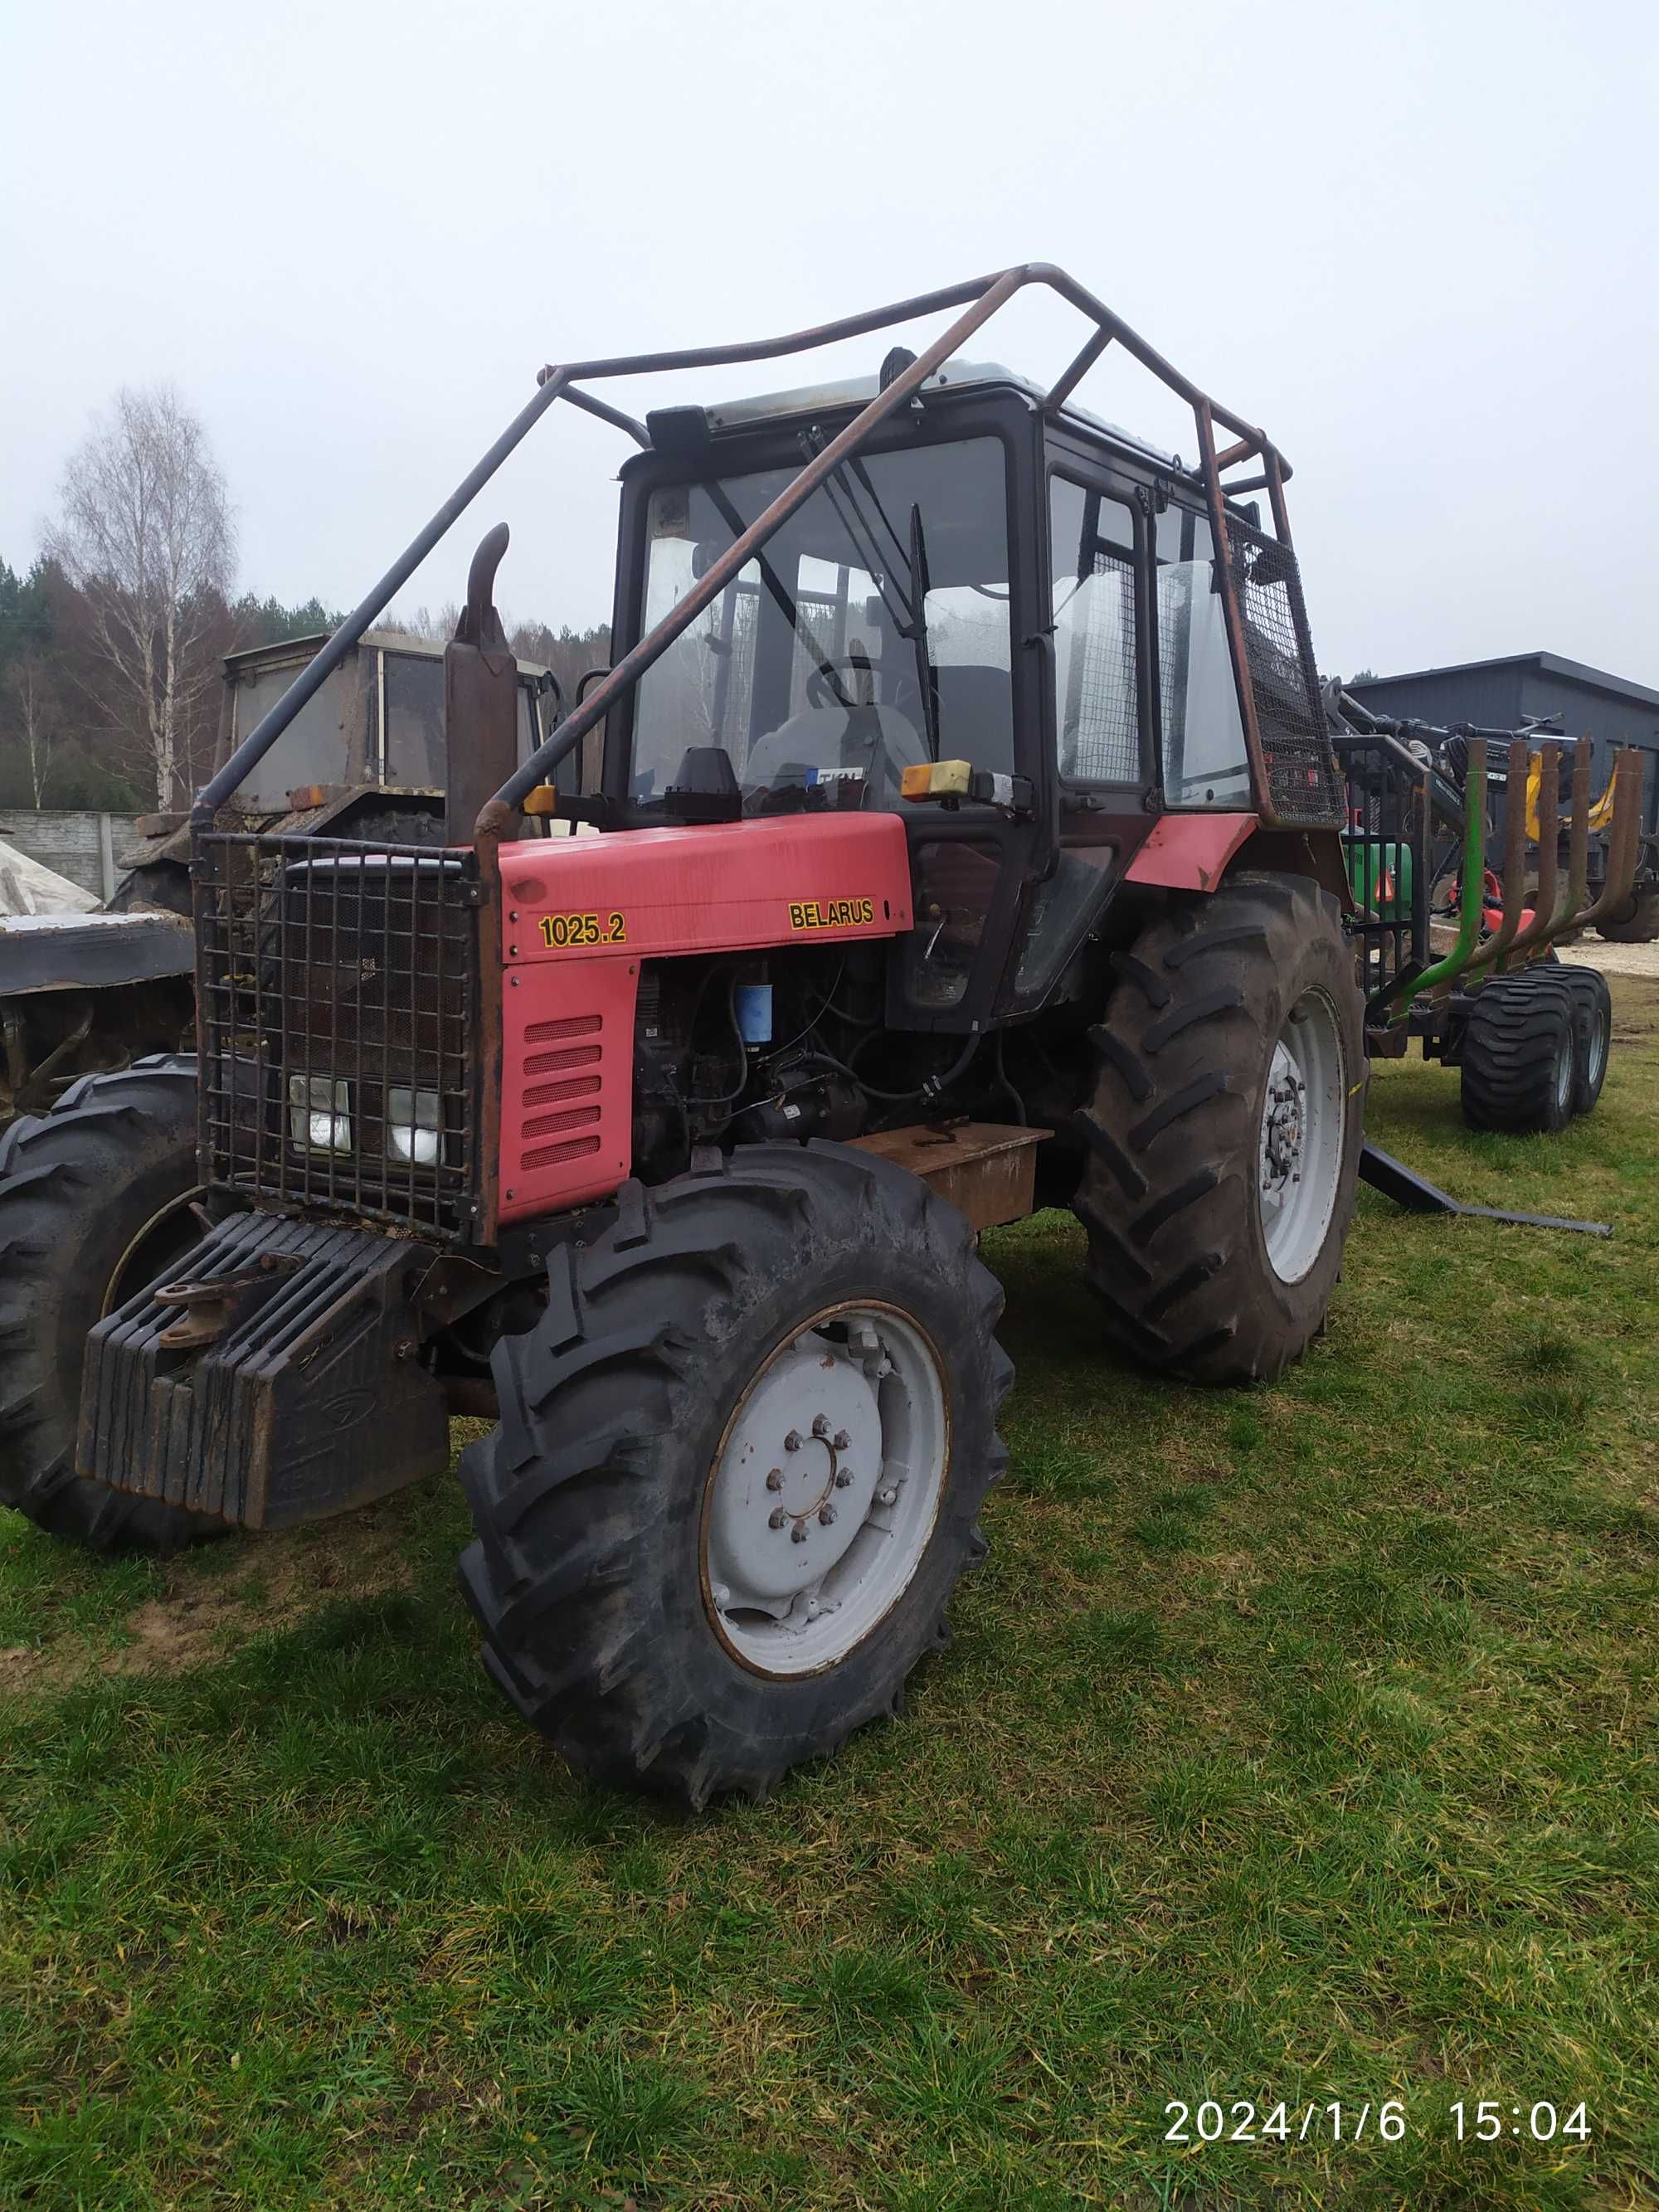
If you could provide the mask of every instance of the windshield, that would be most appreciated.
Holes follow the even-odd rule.
[[[836,470],[641,678],[636,696],[629,793],[637,803],[661,803],[672,792],[739,793],[746,812],[817,807],[895,808],[903,768],[934,758],[960,758],[1006,773],[1012,767],[1007,533],[1002,446],[986,439],[854,459]],[[653,628],[787,486],[796,471],[778,470],[655,490],[648,504],[644,629]]]

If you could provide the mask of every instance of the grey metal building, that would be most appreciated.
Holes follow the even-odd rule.
[[[1346,687],[1373,713],[1444,726],[1468,723],[1485,729],[1513,730],[1528,716],[1562,715],[1565,735],[1595,738],[1595,784],[1598,792],[1605,784],[1614,745],[1635,744],[1646,750],[1642,823],[1650,834],[1659,830],[1659,690],[1549,653],[1541,652],[1367,679]]]

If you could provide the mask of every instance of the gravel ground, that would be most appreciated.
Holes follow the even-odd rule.
[[[1594,966],[1609,975],[1628,975],[1659,980],[1659,940],[1637,945],[1609,943],[1592,933],[1562,945],[1559,956],[1565,961]],[[1437,953],[1449,951],[1455,940],[1455,930],[1437,921],[1431,925],[1431,942]]]
[[[1570,961],[1594,966],[1608,975],[1638,976],[1659,980],[1659,940],[1639,945],[1606,943],[1592,933],[1564,948],[1563,957]]]

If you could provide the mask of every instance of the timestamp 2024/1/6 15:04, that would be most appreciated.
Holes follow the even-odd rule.
[[[1181,2146],[1239,2142],[1401,2141],[1413,2130],[1403,2099],[1346,2103],[1206,2099],[1195,2104],[1172,2099],[1165,2106],[1164,2141]],[[1512,2104],[1499,2100],[1456,2100],[1437,2112],[1432,2124],[1450,2132],[1456,2141],[1475,2144],[1514,2139],[1540,2142],[1588,2143],[1593,2131],[1584,2100],[1566,2106],[1542,2100]]]

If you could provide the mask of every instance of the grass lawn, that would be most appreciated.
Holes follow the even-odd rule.
[[[1615,1220],[1613,1242],[1403,1217],[1364,1192],[1328,1334],[1280,1387],[1241,1396],[1164,1388],[1098,1353],[1072,1226],[1052,1214],[987,1242],[1009,1294],[1011,1473],[987,1515],[993,1557],[958,1599],[953,1646],[918,1676],[908,1711],[757,1807],[684,1818],[578,1784],[489,1688],[451,1575],[465,1517],[454,1486],[432,1484],[330,1531],[220,1544],[173,1565],[92,1563],[0,1516],[0,2206],[1004,2206],[1105,2204],[1643,2205],[1659,2197],[1659,985],[1618,979],[1613,1066],[1601,1110],[1559,1139],[1476,1139],[1460,1126],[1454,1077],[1415,1061],[1378,1068],[1371,1120],[1380,1139],[1470,1199]],[[1163,2140],[1170,2100],[1254,2103],[1258,2133],[1282,2101],[1293,2139],[1183,2147]],[[1587,2112],[1589,2141],[1536,2145],[1507,2132],[1538,2101]],[[1502,2139],[1458,2144],[1455,2101],[1496,2100]],[[1405,2139],[1376,2140],[1382,2100],[1402,2100]]]

